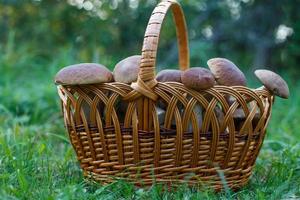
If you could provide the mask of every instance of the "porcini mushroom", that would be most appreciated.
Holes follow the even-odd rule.
[[[194,107],[193,112],[195,113],[196,121],[197,119],[198,128],[201,129],[203,120],[202,117],[203,119],[203,110],[201,105],[197,104]],[[193,128],[192,123],[190,120],[188,127],[188,132],[193,132]],[[197,131],[199,131],[198,129]]]
[[[269,70],[266,70],[262,69],[260,70],[256,70],[255,73],[256,76],[260,81],[270,92],[279,97],[287,99],[289,96],[289,89],[287,84],[282,78],[282,77],[275,73]]]
[[[128,106],[129,105],[128,102],[124,101],[120,99],[118,99],[116,103],[116,107],[115,105],[117,115],[119,119],[119,121],[123,123],[125,119],[126,114]]]
[[[181,78],[182,82],[186,87],[199,91],[203,90],[208,89],[214,86],[215,82],[213,74],[207,69],[199,67],[195,67],[186,70],[182,73]],[[202,115],[203,110],[202,106],[197,104],[195,106],[193,110],[196,116],[197,123],[199,128],[201,128],[203,119],[203,113]],[[192,123],[190,122],[188,126],[188,132],[192,132],[193,130]]]
[[[155,107],[156,109],[156,113],[158,117],[159,123],[160,125],[164,125],[165,121],[166,110],[161,108],[162,107],[157,106]],[[171,128],[174,127],[176,127],[176,123],[175,118],[176,117],[172,118],[171,124]]]
[[[218,84],[228,86],[234,86],[238,85],[242,86],[246,86],[246,80],[245,76],[242,72],[234,63],[227,59],[223,58],[213,58],[209,60],[208,59],[207,63]]]
[[[156,76],[156,80],[160,82],[180,82],[181,84],[181,75],[182,71],[178,70],[170,69],[166,69],[168,70],[163,70],[159,72]]]
[[[56,74],[55,78],[55,82],[56,84],[65,85],[74,85],[89,84],[93,84],[110,82],[113,80],[113,76],[111,72],[104,66],[100,64],[92,63],[80,63],[82,64],[77,64],[68,66],[63,68]]]
[[[217,106],[217,107],[214,108],[214,112],[217,118],[219,125],[220,127],[222,125],[224,121],[224,117],[225,117],[223,112],[221,108]]]
[[[252,120],[252,124],[254,130],[258,124],[258,123],[262,116],[261,116],[262,114],[258,106],[257,105],[256,101],[251,101],[249,104],[249,111],[252,111],[252,109],[255,109],[255,114]]]
[[[181,84],[181,75],[182,71],[178,70],[170,69],[166,69],[168,70],[163,70],[159,72],[156,76],[156,80],[160,82],[180,82]],[[159,100],[158,102],[158,106],[163,109],[165,110],[166,109],[166,105],[164,104],[162,100]],[[180,108],[181,110],[181,105]]]
[[[159,123],[160,125],[164,124],[165,116],[165,110],[161,109],[160,107],[156,107],[156,112],[158,117]]]
[[[219,106],[216,106],[213,111],[217,119],[217,122],[220,128],[222,126],[224,122],[224,118],[225,116],[222,110]],[[205,109],[203,112],[203,116],[205,117],[206,111]],[[210,126],[209,129],[209,131],[212,131],[212,126]]]
[[[181,75],[181,80],[184,85],[189,88],[199,91],[204,90],[210,88],[214,86],[215,80],[213,74],[207,69],[199,67],[195,67],[185,70]]]
[[[236,109],[233,115],[233,117],[236,129],[238,132],[241,129],[246,119],[246,116],[243,109],[240,107]],[[261,114],[259,109],[257,108],[256,107],[255,114],[252,119],[252,123],[253,129],[256,128],[257,125],[261,117]],[[250,102],[249,109],[249,113],[252,110],[256,103],[252,102]]]
[[[135,55],[126,58],[117,63],[114,69],[113,74],[115,81],[118,82],[129,84],[136,81],[138,76],[140,63],[141,61],[141,56],[139,55]]]
[[[113,80],[113,76],[111,72],[104,66],[100,64],[92,63],[82,63],[78,64],[72,65],[65,67],[58,72],[55,77],[55,82],[56,84],[67,85],[73,85],[94,84],[110,82]],[[90,113],[91,108],[89,104],[88,104],[86,100],[83,100],[81,107],[84,113],[84,116],[88,123],[90,123]],[[103,106],[101,102],[97,105],[97,108],[101,113],[103,109]],[[87,94],[91,100],[94,99],[95,95],[91,92]]]
[[[233,114],[234,123],[235,125],[236,131],[239,131],[242,127],[244,123],[246,118],[245,115],[244,110],[240,107],[236,109]]]

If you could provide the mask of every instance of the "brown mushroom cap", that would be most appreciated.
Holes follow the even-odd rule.
[[[180,82],[181,84],[181,75],[182,71],[178,70],[166,69],[168,70],[163,70],[159,72],[156,76],[156,80],[160,82]]]
[[[129,84],[136,81],[138,76],[140,63],[141,61],[141,56],[139,55],[135,55],[126,58],[122,60],[118,63],[116,65],[113,72],[114,79],[117,83],[118,82]]]
[[[285,98],[287,99],[289,96],[289,89],[287,84],[282,78],[282,77],[275,73],[269,70],[256,70],[255,73],[256,76],[264,86],[274,94],[280,97]]]
[[[68,85],[91,84],[110,82],[113,80],[113,76],[111,72],[104,66],[100,64],[92,63],[82,63],[80,64],[71,65],[66,67],[65,67],[58,72],[55,77],[55,84]]]
[[[223,58],[213,58],[209,60],[208,59],[207,63],[216,80],[218,84],[228,86],[233,86],[237,85],[246,86],[246,80],[245,76],[239,68],[232,62],[227,59]]]
[[[193,68],[187,69],[186,71],[182,72],[181,76],[181,80],[182,82],[186,87],[191,88],[195,90],[202,90],[210,88],[214,86],[215,80],[213,74],[207,69],[199,67],[195,67]]]

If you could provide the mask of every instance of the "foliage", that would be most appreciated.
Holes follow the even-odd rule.
[[[107,62],[107,55],[113,55],[118,59],[140,53],[144,31],[151,12],[157,2],[156,0],[109,0],[67,0],[28,0],[20,1],[4,0],[0,5],[0,37],[4,41],[2,45],[7,43],[13,33],[18,43],[29,42],[32,50],[36,50],[38,54],[51,59],[52,53],[58,46],[73,47],[78,50],[77,58],[81,61],[97,61],[103,63]],[[299,24],[298,0],[283,4],[280,0],[265,1],[253,0],[239,0],[213,1],[203,0],[199,1],[191,0],[181,0],[186,16],[190,39],[192,65],[204,65],[206,60],[211,56],[228,57],[245,68],[253,70],[253,68],[270,67],[276,70],[289,68],[298,73],[296,66],[300,59]],[[175,33],[170,15],[165,23],[160,44],[159,60],[161,65],[176,65],[176,48]]]

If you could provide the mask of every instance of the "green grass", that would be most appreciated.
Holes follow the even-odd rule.
[[[247,186],[236,192],[229,191],[216,193],[208,189],[191,188],[184,185],[178,188],[172,188],[168,190],[165,186],[157,184],[149,188],[135,188],[132,184],[120,181],[106,186],[102,186],[96,183],[84,180],[65,131],[60,113],[58,99],[52,78],[58,69],[62,66],[77,62],[84,62],[88,60],[78,60],[77,52],[68,48],[61,48],[58,52],[41,54],[27,46],[15,49],[13,42],[0,47],[0,199],[293,199],[300,198],[300,136],[299,132],[300,126],[299,116],[300,110],[300,94],[296,92],[300,90],[300,83],[289,79],[288,73],[284,74],[291,86],[291,96],[289,100],[276,99],[271,121],[263,148],[257,161],[253,176]],[[109,57],[103,62],[111,67],[116,61]]]

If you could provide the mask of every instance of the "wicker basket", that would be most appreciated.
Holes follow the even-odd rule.
[[[208,184],[217,189],[221,189],[225,182],[231,188],[237,188],[247,184],[254,164],[262,145],[270,115],[274,97],[264,88],[254,90],[240,86],[231,87],[223,86],[216,86],[210,89],[199,92],[186,88],[183,84],[173,82],[163,83],[155,81],[155,63],[161,26],[167,11],[171,8],[176,26],[178,40],[180,69],[185,71],[189,66],[189,53],[185,19],[180,5],[175,1],[161,1],[154,10],[149,21],[145,34],[142,52],[142,59],[138,81],[130,85],[116,82],[94,85],[58,86],[58,92],[61,100],[65,123],[73,146],[85,175],[103,183],[109,183],[119,178],[131,181],[138,185],[148,185],[154,182],[174,183],[185,182],[191,184]],[[247,117],[238,129],[233,117],[234,111],[238,108],[242,108]],[[164,123],[160,125],[155,107],[158,102],[165,103],[166,111]],[[203,122],[201,128],[198,124],[194,110],[195,105],[201,105],[203,109]],[[223,123],[219,123],[215,111],[215,107],[222,109],[225,114]],[[123,108],[126,113],[123,117],[119,114]],[[229,97],[234,100],[231,105],[227,101]]]

